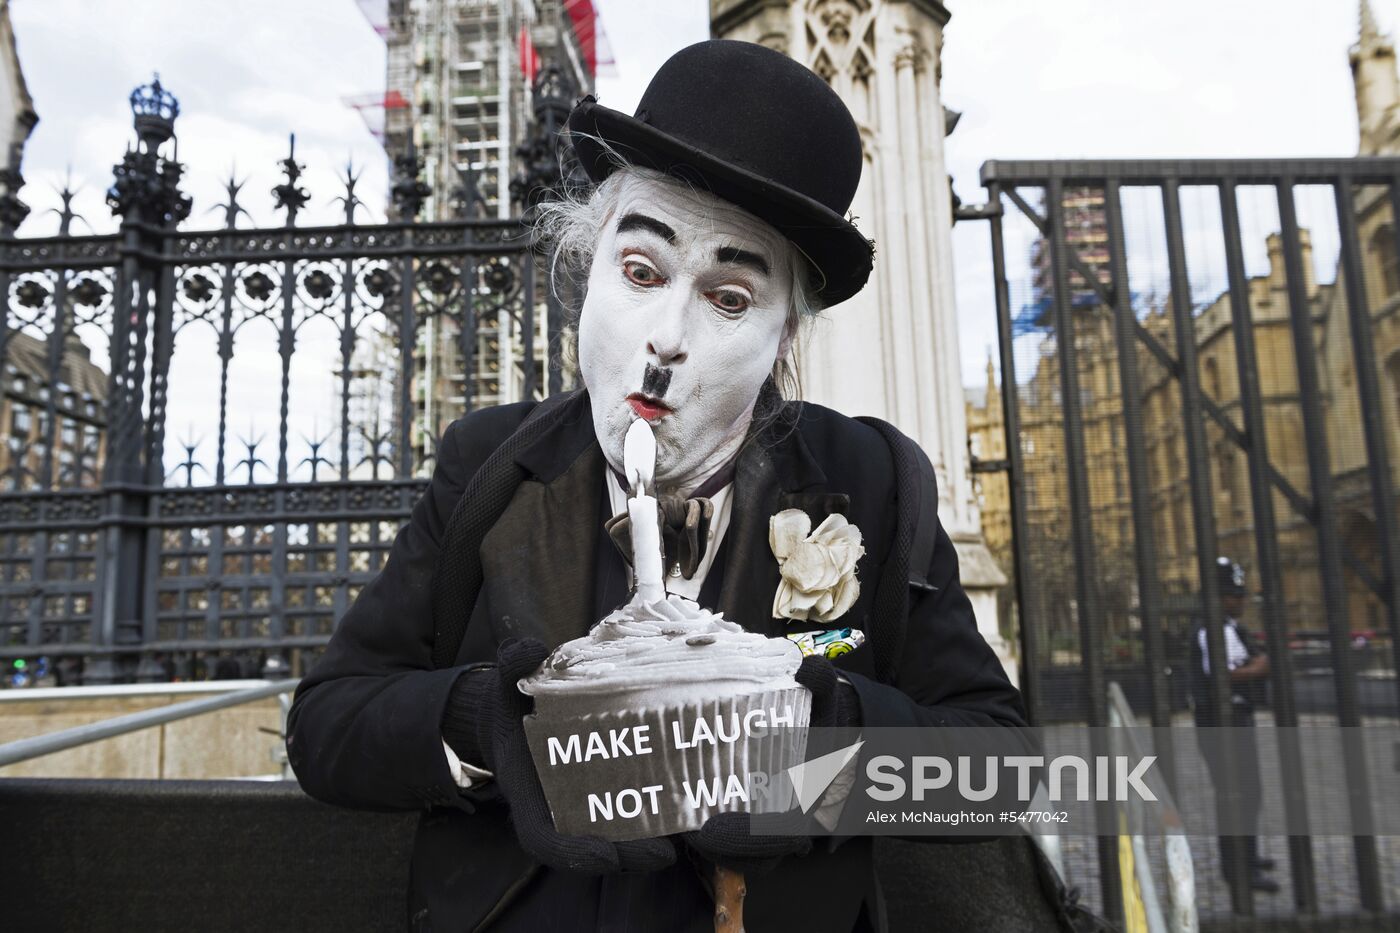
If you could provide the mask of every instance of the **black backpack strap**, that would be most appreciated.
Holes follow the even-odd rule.
[[[444,531],[432,581],[432,609],[434,638],[432,656],[434,670],[449,667],[454,663],[484,580],[479,551],[484,537],[505,511],[526,473],[515,461],[515,456],[555,422],[553,415],[574,393],[554,395],[535,405],[516,430],[503,441],[483,463],[466,486],[455,506]]]
[[[880,432],[890,449],[895,473],[897,521],[894,541],[881,578],[875,601],[873,630],[870,634],[877,676],[884,682],[892,679],[896,661],[902,650],[909,606],[909,588],[928,591],[937,590],[927,579],[939,528],[937,512],[938,501],[936,476],[929,458],[916,443],[892,425],[880,419],[866,416],[856,419]]]

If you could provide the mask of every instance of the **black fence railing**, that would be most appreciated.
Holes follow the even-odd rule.
[[[272,195],[286,222],[278,228],[240,229],[239,183],[230,181],[222,229],[183,230],[191,203],[178,188],[184,167],[167,157],[179,104],[157,82],[131,95],[139,143],[118,163],[107,203],[122,222],[117,235],[72,236],[71,192],[64,192],[58,236],[36,238],[15,235],[28,210],[15,195],[24,180],[12,168],[0,177],[0,297],[0,379],[0,656],[12,681],[17,663],[32,674],[41,658],[63,683],[304,673],[363,584],[374,577],[432,471],[436,441],[449,422],[472,408],[540,396],[564,384],[556,345],[564,317],[520,219],[481,219],[470,173],[450,196],[458,217],[431,222],[417,219],[429,195],[413,150],[396,157],[391,221],[367,224],[351,170],[343,178],[342,224],[302,228],[296,219],[309,200],[292,148]],[[560,180],[556,127],[573,94],[552,68],[536,87],[536,158],[513,186],[527,208]]]
[[[1243,565],[1248,598],[1241,622],[1266,648],[1272,667],[1260,725],[1361,724],[1363,716],[1397,717],[1400,637],[1400,265],[1395,238],[1400,209],[1400,158],[1275,161],[1145,162],[987,162],[981,172],[989,197],[1007,450],[1008,483],[1012,556],[1021,610],[1022,683],[1036,719],[1104,724],[1108,681],[1117,681],[1155,726],[1180,723],[1194,677],[1222,710],[1231,708],[1227,666],[1195,672],[1192,645],[1204,630],[1209,658],[1226,656],[1218,557]],[[1278,841],[1293,908],[1305,916],[1400,911],[1392,884],[1400,865],[1368,836],[1338,842],[1295,836]],[[1340,794],[1357,817],[1370,807],[1360,730],[1347,730],[1345,787],[1307,787],[1296,741],[1281,729],[1278,759],[1261,766],[1278,777],[1289,818],[1304,814],[1314,794]],[[1099,851],[1102,905],[1112,914],[1121,909],[1116,840],[1104,836]],[[1273,909],[1239,884],[1229,905],[1239,915]],[[1226,779],[1214,789],[1220,806],[1239,806],[1239,789]],[[1172,774],[1171,733],[1163,733],[1162,764]]]

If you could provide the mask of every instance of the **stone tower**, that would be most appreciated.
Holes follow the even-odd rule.
[[[1396,151],[1400,126],[1396,111],[1400,103],[1400,79],[1397,75],[1395,47],[1390,37],[1380,32],[1368,0],[1359,0],[1359,35],[1357,43],[1350,51],[1350,61],[1353,77],[1359,128],[1359,155],[1389,154]]]
[[[996,589],[1007,582],[984,545],[968,462],[966,413],[961,378],[951,241],[952,201],[944,154],[945,114],[940,95],[941,32],[950,14],[937,0],[711,0],[712,35],[764,44],[804,63],[836,89],[851,111],[862,133],[866,165],[851,211],[860,230],[876,242],[872,281],[855,298],[824,314],[798,355],[804,398],[852,414],[872,414],[888,420],[922,444],[938,473],[940,518],[959,549],[962,582],[972,599],[984,636],[1005,662],[1009,649],[996,631]]]

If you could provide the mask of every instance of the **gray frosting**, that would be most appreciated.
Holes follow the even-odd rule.
[[[792,642],[745,631],[741,626],[676,595],[648,603],[636,599],[605,617],[584,636],[556,647],[539,671],[518,683],[524,693],[537,696],[588,696],[676,688],[677,699],[692,693],[696,684],[713,684],[717,690],[750,687],[756,690],[797,686],[791,678],[801,663],[802,653]]]

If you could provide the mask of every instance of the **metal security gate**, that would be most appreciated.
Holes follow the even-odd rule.
[[[1395,248],[1400,205],[1400,158],[1177,162],[987,162],[981,171],[989,205],[965,215],[990,219],[1012,535],[1025,690],[1036,720],[1106,724],[1107,685],[1117,681],[1154,726],[1184,725],[1189,640],[1204,620],[1212,657],[1225,656],[1215,562],[1223,554],[1244,566],[1252,599],[1244,625],[1263,634],[1271,664],[1271,723],[1325,722],[1345,727],[1400,715],[1395,676],[1400,666],[1400,261]],[[1304,916],[1395,911],[1395,852],[1387,859],[1372,836],[1345,840],[1340,850],[1298,834],[1287,838],[1288,899]],[[1354,816],[1369,807],[1364,751],[1354,738],[1345,748],[1346,787],[1307,788],[1296,742],[1281,741],[1276,767],[1289,815],[1306,814],[1310,794],[1344,794]],[[1099,853],[1104,907],[1119,911],[1115,841],[1101,836]],[[1227,709],[1230,695],[1225,666],[1215,665],[1210,688]],[[1170,776],[1175,730],[1160,749]],[[1230,905],[1237,914],[1256,907],[1246,892]]]
[[[348,167],[339,196],[345,221],[330,227],[298,227],[297,216],[310,200],[292,145],[272,197],[286,224],[268,229],[240,228],[240,183],[230,180],[222,229],[181,230],[192,205],[179,189],[183,167],[168,157],[179,103],[155,81],[130,96],[139,142],[116,167],[107,203],[122,220],[119,234],[72,236],[71,192],[65,192],[58,237],[16,237],[28,209],[15,194],[23,182],[13,167],[0,177],[0,294],[7,298],[0,324],[0,433],[0,652],[8,682],[44,663],[58,668],[61,683],[301,674],[364,584],[374,577],[432,471],[435,442],[449,421],[473,407],[559,391],[564,377],[554,345],[564,319],[519,219],[481,219],[470,173],[454,193],[458,219],[424,223],[417,218],[430,192],[411,149],[396,159],[391,222],[370,224]],[[527,206],[560,177],[554,129],[573,101],[556,69],[545,69],[536,85],[533,162],[513,187]],[[167,422],[178,407],[189,430],[167,442]]]

